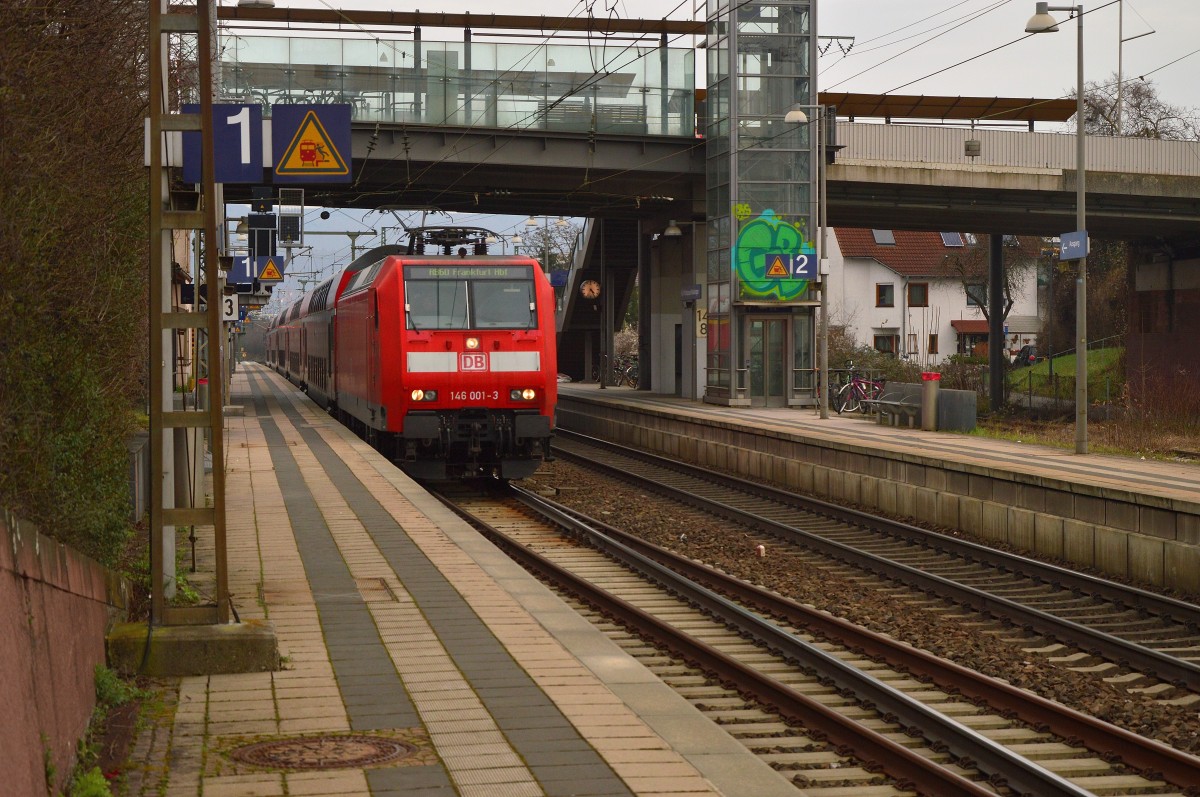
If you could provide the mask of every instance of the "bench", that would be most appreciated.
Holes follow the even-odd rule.
[[[914,428],[921,408],[920,404],[899,400],[891,400],[886,398],[878,399],[865,399],[860,402],[869,415],[874,415],[881,426],[887,418],[892,426],[898,426],[901,418],[906,418],[909,428]]]
[[[646,110],[640,106],[624,105],[593,105],[577,100],[564,100],[556,102],[538,102],[538,115],[547,129],[603,132],[624,131],[644,133],[646,129]]]

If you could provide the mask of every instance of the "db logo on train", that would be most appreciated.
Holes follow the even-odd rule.
[[[487,354],[479,352],[461,353],[461,362],[460,367],[462,371],[488,371]]]

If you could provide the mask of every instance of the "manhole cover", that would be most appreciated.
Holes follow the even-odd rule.
[[[229,752],[230,756],[239,761],[261,767],[290,770],[352,768],[389,764],[409,756],[418,749],[414,746],[397,740],[373,736],[353,735],[347,736],[328,735],[261,742],[236,748]]]

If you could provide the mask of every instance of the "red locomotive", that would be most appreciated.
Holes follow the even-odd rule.
[[[538,262],[525,256],[488,256],[485,249],[488,231],[474,228],[428,227],[410,231],[409,245],[374,248],[280,313],[267,333],[268,362],[414,478],[433,480],[479,476],[519,479],[531,475],[549,455],[557,396],[555,296]]]

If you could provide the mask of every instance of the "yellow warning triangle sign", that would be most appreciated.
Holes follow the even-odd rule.
[[[278,281],[283,279],[281,272],[273,259],[268,259],[262,271],[259,276],[259,280],[273,280]]]
[[[766,277],[789,277],[790,273],[779,255],[775,255],[771,263],[766,272]]]
[[[345,175],[349,173],[347,162],[334,145],[315,111],[310,110],[306,114],[290,144],[275,169],[277,175]]]

